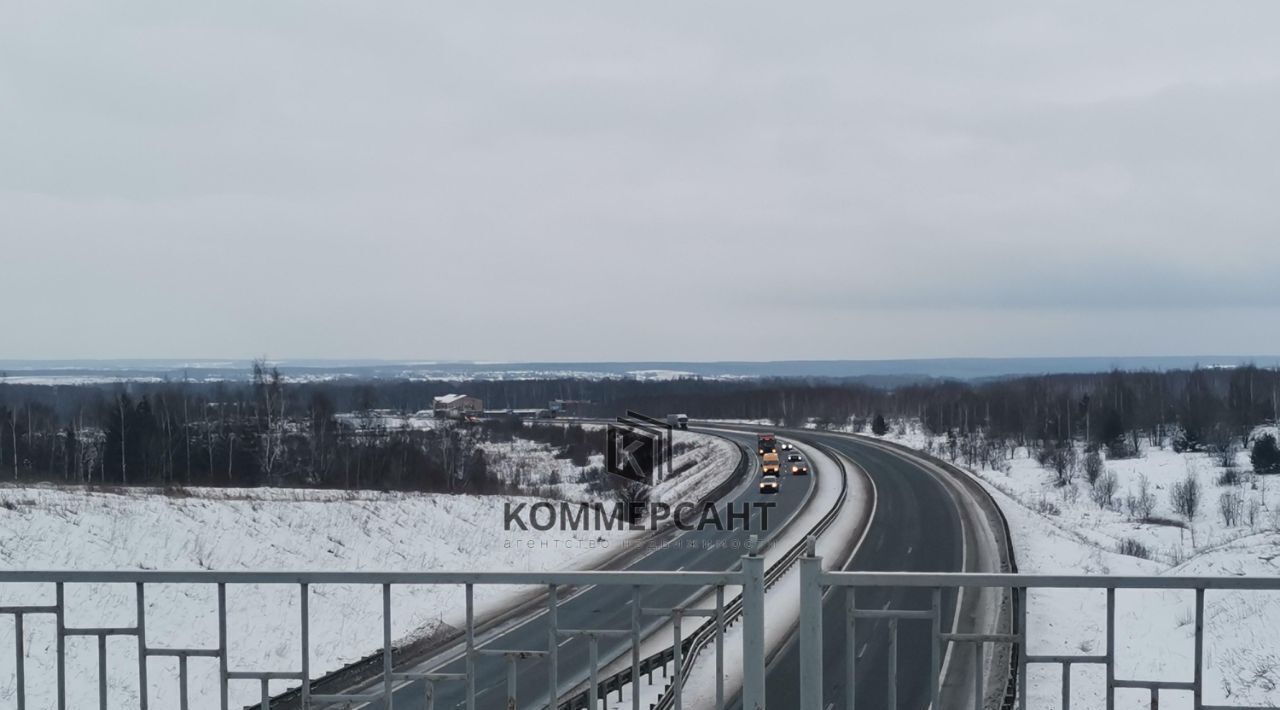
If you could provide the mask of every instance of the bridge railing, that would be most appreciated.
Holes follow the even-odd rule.
[[[505,657],[507,707],[529,707],[519,704],[516,669],[523,660],[538,658],[546,661],[547,685],[534,691],[558,698],[563,689],[557,676],[557,651],[568,637],[586,638],[590,648],[589,688],[599,688],[598,641],[618,636],[631,640],[632,679],[640,678],[641,616],[669,615],[676,620],[676,646],[680,646],[678,618],[705,615],[718,620],[721,643],[724,631],[723,604],[715,610],[640,607],[641,590],[658,586],[709,588],[722,600],[725,587],[742,587],[745,610],[742,641],[745,681],[742,693],[745,708],[764,708],[764,557],[751,553],[743,556],[740,569],[724,572],[647,572],[625,571],[473,573],[267,572],[186,572],[0,571],[0,590],[10,585],[51,585],[51,603],[0,606],[0,616],[12,617],[15,627],[15,707],[26,710],[28,685],[24,620],[36,616],[52,616],[56,624],[54,647],[56,675],[53,680],[57,710],[68,708],[68,640],[87,636],[97,640],[98,708],[118,710],[119,702],[108,705],[107,638],[135,637],[137,645],[138,708],[148,710],[148,660],[158,658],[178,659],[179,709],[188,709],[188,658],[217,659],[220,709],[230,710],[228,688],[231,681],[248,681],[260,684],[262,710],[272,706],[268,683],[281,680],[300,684],[299,700],[304,709],[334,706],[354,707],[371,702],[391,710],[396,703],[396,691],[406,683],[421,682],[423,694],[406,707],[431,707],[439,683],[464,683],[465,707],[476,708],[476,660],[484,655]],[[312,585],[370,585],[381,588],[382,671],[377,682],[357,692],[318,694],[311,691],[310,601]],[[394,668],[392,625],[392,588],[401,585],[449,585],[461,587],[465,600],[465,673],[418,672]],[[293,587],[299,595],[299,666],[288,668],[246,668],[235,665],[228,650],[227,589],[241,585]],[[484,642],[477,630],[474,597],[475,587],[485,585],[543,587],[547,592],[547,640],[543,649],[503,649]],[[216,646],[197,648],[157,647],[147,642],[148,589],[155,585],[198,585],[216,588],[218,637]],[[590,586],[617,586],[632,591],[632,625],[625,629],[567,628],[560,626],[557,611],[563,591]],[[82,584],[133,585],[137,614],[132,626],[69,627],[66,586]],[[723,685],[717,684],[717,704],[724,706]],[[640,699],[639,683],[632,682],[633,703]],[[96,610],[74,609],[77,619]],[[683,672],[676,662],[674,673]]]
[[[1244,577],[1186,577],[877,572],[835,572],[822,570],[821,559],[811,554],[801,559],[800,642],[801,687],[800,710],[824,710],[822,694],[814,689],[823,688],[823,592],[844,590],[843,621],[845,628],[845,679],[856,679],[859,660],[857,621],[863,619],[886,620],[888,629],[887,653],[887,707],[897,707],[898,623],[929,624],[931,641],[929,678],[912,679],[915,686],[927,683],[933,708],[940,706],[941,663],[948,645],[971,644],[976,650],[972,682],[972,709],[979,710],[996,705],[986,705],[984,653],[990,644],[1010,644],[1016,661],[1017,694],[1005,701],[1019,710],[1027,710],[1027,666],[1034,665],[1059,666],[1062,672],[1060,707],[1064,710],[1071,708],[1071,668],[1075,665],[1100,665],[1105,667],[1105,709],[1114,710],[1117,689],[1147,690],[1150,709],[1158,710],[1161,690],[1191,692],[1195,710],[1273,710],[1279,706],[1210,705],[1204,703],[1205,597],[1208,591],[1280,591],[1280,578]],[[1185,590],[1194,592],[1194,670],[1190,680],[1120,678],[1116,674],[1116,592],[1125,590]],[[1028,654],[1028,591],[1042,589],[1106,590],[1105,652],[1101,653],[1059,654]],[[943,615],[943,595],[963,589],[1005,589],[1016,595],[1016,617],[1010,631],[1002,633],[967,632],[946,627]],[[859,591],[906,588],[929,591],[928,608],[859,607]],[[844,710],[858,709],[858,682],[847,682]],[[947,698],[949,707],[958,707],[957,698]]]

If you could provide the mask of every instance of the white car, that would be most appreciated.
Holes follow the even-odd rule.
[[[785,451],[786,450],[790,450],[793,448],[792,444],[788,442],[785,442],[781,444],[781,449]]]
[[[759,486],[759,492],[762,494],[776,494],[779,490],[779,482],[777,477],[771,476],[761,479]]]

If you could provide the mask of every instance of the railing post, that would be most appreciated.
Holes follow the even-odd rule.
[[[66,652],[65,643],[66,636],[65,631],[65,599],[64,586],[61,581],[55,584],[56,606],[56,650],[57,710],[66,710],[66,684],[65,661]],[[227,710],[224,702],[223,710]]]
[[[854,710],[856,703],[856,673],[857,669],[856,626],[856,600],[855,587],[849,586],[844,588],[845,598],[846,648],[847,679],[846,684],[847,691],[846,710]]]
[[[1023,587],[1016,590],[1018,608],[1017,613],[1017,627],[1018,647],[1017,670],[1018,675],[1017,682],[1018,710],[1027,710],[1027,667],[1028,643],[1029,637],[1027,624],[1028,612],[1027,608],[1028,600],[1027,588]]]
[[[1193,710],[1201,710],[1203,705],[1203,662],[1204,598],[1205,590],[1199,587],[1195,592],[1195,629],[1194,652],[1195,660],[1193,702]]]
[[[1114,710],[1115,700],[1115,612],[1116,589],[1112,587],[1107,589],[1106,610],[1106,710]]]
[[[558,586],[553,584],[548,586],[548,709],[553,710],[557,709],[558,693],[558,651],[559,641],[558,618]]]
[[[889,638],[888,663],[888,686],[887,695],[889,708],[898,708],[898,672],[898,618],[891,618],[888,620]]]
[[[217,587],[218,627],[219,649],[219,680],[220,710],[229,710],[229,700],[228,675],[229,671],[227,617],[226,583],[220,582]]]
[[[139,659],[138,673],[139,681],[139,704],[140,710],[148,710],[147,656],[146,651],[145,608],[144,583],[138,582],[136,586],[136,614],[137,640]],[[185,701],[185,692],[183,696]]]
[[[743,608],[743,710],[763,710],[765,706],[765,681],[764,584],[764,559],[759,553],[759,540],[754,534],[748,541],[748,554],[742,557],[743,588],[742,592]]]
[[[383,597],[383,690],[384,696],[383,701],[387,710],[393,710],[394,706],[393,681],[392,675],[393,669],[392,646],[391,599],[391,584],[384,584],[382,589]]]
[[[683,710],[682,689],[684,681],[682,643],[682,626],[683,610],[678,608],[672,611],[673,631],[673,659],[672,664],[674,671],[674,682],[672,688],[674,695],[674,710]]]
[[[941,709],[940,694],[941,681],[942,633],[941,629],[942,601],[942,588],[934,588],[932,592],[931,605],[931,626],[930,691],[931,707],[937,710]]]
[[[631,654],[631,691],[633,708],[640,708],[641,687],[639,679],[641,658],[640,654],[641,634],[641,595],[639,587],[632,587],[632,605],[631,622],[632,628],[631,639],[632,643]]]
[[[476,658],[474,611],[474,592],[472,584],[468,583],[465,586],[465,620],[466,628],[465,674],[466,710],[476,710],[475,672],[475,656]],[[554,699],[550,702],[554,704]]]
[[[310,708],[310,649],[309,614],[309,584],[303,581],[300,585],[300,642],[302,683],[300,687],[300,695],[303,709]]]
[[[820,577],[822,570],[822,558],[816,555],[816,539],[812,536],[807,539],[805,556],[800,559],[800,626],[799,630],[800,648],[800,710],[823,710],[823,638],[822,615],[822,591]]]
[[[715,710],[724,710],[724,632],[725,628],[724,595],[724,586],[716,586],[716,621],[717,625],[715,641],[716,647],[716,701]],[[639,707],[638,701],[634,707]]]

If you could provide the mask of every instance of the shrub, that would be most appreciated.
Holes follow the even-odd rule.
[[[872,433],[876,436],[883,436],[888,432],[889,428],[882,414],[877,413],[874,417],[872,424]]]
[[[1234,467],[1226,467],[1217,478],[1217,484],[1220,486],[1235,486],[1240,484],[1240,475],[1239,470]]]
[[[1106,471],[1094,481],[1091,492],[1091,499],[1101,508],[1107,509],[1112,506],[1116,492],[1118,488],[1118,480],[1114,472]]]
[[[1269,474],[1280,473],[1280,447],[1275,436],[1271,434],[1264,434],[1256,439],[1252,447],[1250,458],[1255,473],[1262,474]]]
[[[1061,512],[1058,506],[1051,501],[1044,497],[1041,497],[1037,504],[1037,512],[1043,515],[1058,516]]]
[[[1105,465],[1100,452],[1095,450],[1089,452],[1084,461],[1084,471],[1086,479],[1090,485],[1094,485],[1105,470]]]
[[[1224,525],[1230,527],[1234,527],[1239,523],[1243,506],[1243,500],[1240,494],[1234,491],[1228,491],[1221,494],[1219,498],[1219,512]]]
[[[1156,502],[1154,494],[1150,491],[1150,484],[1145,474],[1139,476],[1139,485],[1137,495],[1130,493],[1127,497],[1125,503],[1128,514],[1132,519],[1143,522],[1150,520],[1154,511]]]
[[[1199,508],[1201,493],[1199,480],[1193,471],[1189,471],[1182,481],[1175,483],[1171,491],[1171,503],[1174,511],[1181,515],[1189,521],[1195,518]]]
[[[1132,538],[1124,538],[1117,543],[1117,551],[1121,554],[1146,559],[1150,559],[1150,552],[1142,543]]]

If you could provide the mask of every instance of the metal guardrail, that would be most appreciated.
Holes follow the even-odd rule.
[[[314,686],[327,689],[353,688],[377,679],[383,672],[382,653],[375,652],[343,667],[329,672],[313,681]],[[749,470],[752,453],[740,442],[726,438],[739,452],[738,462],[728,476],[700,497],[696,504],[699,509],[720,500],[733,491]],[[457,643],[463,634],[459,632],[442,638],[432,638],[429,644],[421,641],[413,642],[393,651],[393,666],[417,662],[442,649],[450,647]],[[480,625],[490,626],[535,610],[541,602],[538,598],[534,598]],[[300,693],[299,689],[290,689],[271,698],[271,705],[292,710],[299,707]],[[658,665],[653,665],[656,661],[645,659],[641,661],[641,673],[651,678],[654,670],[664,670],[672,649],[667,649],[668,659]],[[602,681],[608,692],[622,692],[615,674]],[[586,690],[573,697],[583,708],[588,699]],[[657,535],[666,534],[675,523],[670,522]],[[557,420],[544,420],[540,423],[558,424]],[[706,431],[698,433],[708,436],[720,436]],[[570,706],[567,700],[559,705],[562,709]],[[265,710],[260,705],[250,710]]]
[[[716,662],[721,663],[724,628],[742,615],[743,600],[741,595],[735,596],[726,606],[722,589],[716,589],[717,612],[701,624],[686,638],[680,632],[680,618],[686,616],[706,616],[694,610],[680,608],[669,611],[675,626],[673,644],[644,658],[639,657],[638,646],[633,646],[632,664],[593,684],[600,698],[616,692],[621,700],[624,688],[631,686],[633,706],[639,707],[640,686],[631,682],[642,675],[651,680],[654,671],[662,671],[665,677],[667,665],[673,666],[674,678],[668,689],[662,692],[654,706],[655,710],[679,709],[681,705],[680,689],[701,652],[714,641],[717,645]],[[764,590],[768,590],[793,566],[805,549],[803,539],[789,549],[779,561],[769,567],[765,573]],[[806,535],[820,535],[829,528],[847,495],[847,473],[842,463],[833,456],[841,472],[842,488],[836,501]],[[590,686],[559,704],[559,710],[585,710],[590,708]],[[724,707],[723,669],[718,666],[715,709],[720,710]]]
[[[939,661],[945,644],[975,644],[979,661],[975,666],[973,709],[982,710],[984,697],[982,660],[987,644],[1008,644],[1014,646],[1018,670],[1017,709],[1025,710],[1027,704],[1027,665],[1056,665],[1062,668],[1061,709],[1071,709],[1071,666],[1093,664],[1106,666],[1106,710],[1114,710],[1116,689],[1148,690],[1151,710],[1158,710],[1160,690],[1191,691],[1195,710],[1276,710],[1277,706],[1212,705],[1203,703],[1204,677],[1204,608],[1206,591],[1280,591],[1280,578],[1238,577],[1161,577],[953,573],[865,572],[823,572],[820,557],[811,555],[801,559],[801,659],[802,689],[822,687],[822,606],[820,602],[823,589],[845,588],[846,677],[856,678],[857,659],[855,633],[857,619],[888,619],[889,631],[888,707],[897,707],[897,626],[899,621],[926,621],[932,623],[932,663],[929,684],[933,707],[939,707]],[[1193,678],[1189,681],[1116,678],[1116,621],[1115,606],[1117,590],[1187,590],[1195,592]],[[1027,598],[1029,589],[1082,589],[1106,591],[1106,648],[1103,654],[1049,655],[1027,654]],[[940,624],[942,591],[962,588],[1000,588],[1009,590],[1018,600],[1018,623],[1013,633],[989,633],[942,632]],[[868,588],[925,588],[933,591],[930,609],[857,608],[855,590]],[[802,695],[800,710],[823,710],[821,693]],[[856,709],[856,684],[847,683],[846,710]]]
[[[987,488],[980,483],[976,477],[954,464],[895,442],[874,439],[870,442],[897,450],[914,457],[925,459],[950,472],[979,495],[1000,529],[1002,571],[1014,574],[1019,572],[1010,526],[1003,510]],[[1001,710],[1015,710],[1020,673],[1017,657],[1019,642],[1011,644],[1006,681],[1000,706]],[[1009,601],[1012,633],[1020,631],[1021,608],[1022,600],[1016,595],[1010,595]]]
[[[597,639],[608,636],[630,636],[633,646],[641,642],[638,623],[630,629],[561,629],[557,622],[558,589],[580,586],[623,586],[631,589],[636,600],[643,588],[662,585],[716,588],[722,596],[725,586],[743,586],[747,596],[743,643],[744,669],[762,679],[759,688],[745,689],[746,708],[763,708],[764,646],[763,604],[764,559],[755,553],[742,556],[741,570],[721,572],[639,572],[631,571],[471,573],[427,572],[150,572],[0,571],[0,584],[52,584],[52,604],[0,607],[0,615],[14,616],[16,629],[17,710],[26,710],[26,657],[22,624],[25,617],[50,614],[56,621],[56,707],[60,710],[67,708],[67,639],[75,637],[96,637],[100,710],[108,710],[106,638],[126,636],[138,639],[138,687],[146,690],[149,658],[176,657],[179,663],[180,710],[188,709],[187,658],[217,658],[221,710],[229,710],[229,681],[257,681],[261,688],[261,707],[270,708],[269,681],[298,681],[303,706],[312,708],[380,700],[388,710],[394,709],[396,683],[404,681],[423,681],[428,708],[437,682],[464,682],[468,709],[476,708],[476,659],[489,654],[507,658],[507,700],[510,707],[517,707],[516,666],[522,659],[547,658],[548,688],[554,697],[558,688],[556,652],[564,637],[584,636],[590,640],[593,681],[597,670],[595,650]],[[319,584],[370,585],[381,586],[384,672],[381,686],[359,694],[312,694],[310,670],[310,586]],[[398,673],[392,670],[391,591],[395,585],[458,585],[464,589],[466,616],[466,674]],[[227,646],[227,587],[234,585],[285,585],[299,589],[300,668],[257,670],[234,667]],[[475,634],[474,588],[478,585],[546,586],[548,593],[548,641],[546,651],[512,651],[479,646]],[[148,646],[146,636],[146,587],[161,584],[208,585],[217,587],[218,646],[206,648],[172,648]],[[66,584],[126,584],[135,586],[137,616],[134,626],[73,628],[66,625],[67,610],[64,589]],[[138,708],[148,710],[146,692],[140,693]]]
[[[835,501],[803,539],[788,549],[782,558],[770,567],[766,575],[766,592],[796,564],[807,548],[807,540],[819,537],[832,525],[847,497],[848,489],[847,470],[839,458],[827,452],[839,469],[841,480],[841,490]],[[668,710],[679,707],[680,689],[699,655],[715,636],[713,628],[709,628],[709,624],[703,624],[690,638],[689,646],[684,653],[685,663],[683,667],[676,663],[678,670],[671,686],[675,692],[664,692],[655,706],[655,710]],[[740,598],[736,598],[727,611],[728,618],[730,622],[740,617],[742,613]],[[717,695],[716,710],[721,710],[724,706],[721,696]],[[723,677],[723,672],[718,667],[717,677]],[[825,448],[809,442],[815,448]]]

